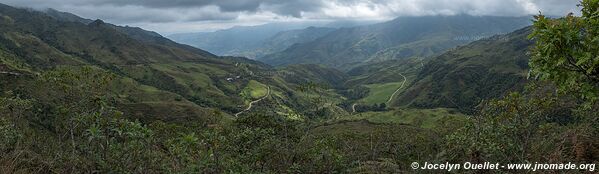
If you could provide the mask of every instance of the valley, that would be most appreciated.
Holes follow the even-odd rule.
[[[31,9],[0,4],[0,150],[0,173],[412,173],[433,173],[445,171],[418,171],[409,164],[424,161],[522,163],[528,161],[594,163],[599,158],[598,124],[597,37],[597,14],[598,0],[582,0],[583,14],[555,19],[529,15],[472,15],[468,13],[415,15],[401,15],[385,21],[357,20],[353,21],[321,20],[298,22],[284,18],[277,22],[210,31],[172,34],[165,38],[161,33],[137,27],[117,25],[100,19],[94,20],[53,9]],[[261,14],[260,21],[273,14],[255,12],[279,6],[259,4],[255,9],[232,14],[239,6],[223,6],[212,9],[234,20],[252,20],[243,15]],[[211,18],[201,20],[216,21],[185,26],[225,25]],[[184,23],[195,18],[178,18],[168,24]],[[486,171],[479,172],[513,173],[508,170]],[[315,13],[303,11],[290,18]]]

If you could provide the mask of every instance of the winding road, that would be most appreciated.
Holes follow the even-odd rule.
[[[22,74],[14,72],[0,71],[0,74],[5,74],[17,76],[23,75]]]
[[[235,117],[237,117],[241,114],[250,110],[253,106],[253,104],[261,101],[269,96],[271,92],[270,87],[271,86],[266,86],[267,88],[267,94],[264,96],[256,100],[250,102],[248,107],[246,109],[235,114]]]
[[[399,88],[391,95],[386,103],[388,106],[389,104],[392,100],[393,98],[400,90],[401,89],[403,88],[405,83],[407,80],[407,79],[403,74],[399,73],[399,75],[401,75],[404,79],[404,80]]]
[[[403,74],[399,73],[399,75],[401,75],[404,79],[400,87],[396,89],[396,90],[389,98],[386,103],[388,106],[389,104],[392,100],[395,95],[403,88],[407,80],[407,79]],[[355,113],[356,111],[355,106],[356,108],[357,103],[354,103],[352,106],[352,113]]]

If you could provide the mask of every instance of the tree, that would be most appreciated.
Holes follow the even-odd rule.
[[[5,152],[16,149],[17,143],[22,140],[23,136],[22,132],[20,128],[24,124],[18,121],[25,115],[29,115],[32,109],[32,105],[33,101],[19,98],[19,96],[13,97],[13,94],[10,90],[3,95],[6,95],[10,97],[0,97],[0,139],[3,141],[0,141],[0,156],[6,155]],[[0,161],[4,159],[0,157]]]
[[[565,95],[558,96],[553,87],[545,83],[537,84],[527,85],[527,90],[522,93],[513,93],[502,99],[494,100],[484,104],[479,114],[471,117],[467,120],[466,125],[446,137],[446,150],[444,154],[451,161],[465,161],[478,162],[493,161],[501,163],[516,163],[524,161],[569,162],[578,162],[582,163],[596,161],[599,154],[597,135],[598,134],[597,109],[591,111],[579,110],[579,105],[573,97]]]
[[[378,110],[376,111],[385,111],[387,106],[386,105],[385,103],[380,103],[378,107]]]
[[[582,8],[582,17],[575,17],[572,13],[561,19],[551,19],[547,18],[541,14],[535,17],[534,26],[534,31],[529,37],[536,40],[536,45],[532,52],[532,57],[530,61],[531,75],[544,80],[549,80],[557,83],[558,89],[562,92],[569,92],[576,91],[584,99],[595,101],[599,98],[599,0],[583,0],[580,5]]]

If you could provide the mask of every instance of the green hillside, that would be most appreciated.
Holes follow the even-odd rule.
[[[303,106],[299,104],[304,95],[295,95],[297,86],[310,82],[333,84],[343,81],[342,73],[323,80],[318,74],[319,69],[295,68],[294,76],[287,76],[288,70],[277,70],[261,63],[243,58],[231,57],[218,57],[202,50],[173,42],[155,33],[132,27],[123,27],[105,23],[100,20],[86,20],[72,14],[53,11],[42,12],[18,9],[2,5],[1,10],[4,19],[0,27],[2,46],[2,66],[13,71],[21,71],[36,74],[59,67],[67,68],[85,66],[97,67],[117,75],[123,86],[114,87],[119,97],[117,106],[128,115],[136,115],[136,118],[147,120],[158,118],[162,120],[171,120],[178,118],[194,117],[211,113],[211,109],[221,110],[229,114],[237,113],[245,108],[246,101],[262,92],[251,90],[251,97],[246,99],[242,92],[259,81],[273,87],[282,103],[279,107],[296,110]],[[201,110],[206,114],[196,114]],[[330,91],[323,91],[333,96]]]
[[[343,87],[344,81],[348,80],[348,76],[344,73],[338,70],[321,65],[311,64],[300,64],[296,65],[292,65],[281,68],[280,69],[279,73],[285,75],[287,81],[298,84],[307,83],[309,82],[316,83],[329,87],[333,87],[338,88]]]
[[[498,36],[483,40],[474,42],[468,45],[459,47],[432,59],[426,64],[415,80],[404,93],[394,101],[394,106],[410,105],[408,106],[428,108],[443,107],[457,108],[465,112],[471,111],[482,100],[499,97],[505,94],[509,91],[520,90],[525,81],[528,70],[528,60],[527,51],[533,42],[526,39],[530,32],[530,28],[525,28],[506,35]]]
[[[426,58],[416,58],[401,60],[376,61],[368,63],[363,63],[347,72],[350,77],[346,84],[354,88],[361,86],[368,88],[367,94],[355,102],[370,105],[380,103],[384,103],[404,80],[402,74],[408,79],[405,85],[393,98],[391,102],[386,102],[389,107],[440,108],[455,108],[466,113],[471,113],[480,102],[487,99],[500,97],[511,91],[521,91],[528,72],[528,59],[527,52],[532,43],[525,38],[530,32],[530,28],[525,28],[506,35],[496,36],[453,49],[439,56]]]
[[[440,108],[434,109],[400,109],[381,112],[366,112],[352,115],[352,116],[343,118],[340,120],[368,120],[369,122],[382,124],[391,123],[411,125],[424,128],[435,129],[439,129],[445,126],[451,126],[458,127],[465,122],[467,116],[462,114],[458,111],[454,109]]]
[[[365,88],[366,93],[354,102],[360,105],[371,105],[384,103],[389,107],[432,108],[455,108],[465,113],[472,113],[477,105],[482,101],[503,96],[511,91],[521,91],[528,72],[528,58],[527,53],[533,42],[525,39],[530,32],[530,28],[524,28],[509,34],[496,36],[453,49],[439,56],[424,58],[416,58],[397,60],[375,61],[362,64],[346,72],[350,76],[345,84],[354,89]],[[406,76],[406,83],[403,89],[399,87]],[[390,102],[386,102],[396,90],[397,92]]]

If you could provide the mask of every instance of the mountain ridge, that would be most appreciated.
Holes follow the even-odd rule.
[[[312,21],[310,22],[281,22],[252,26],[236,26],[228,29],[224,29],[211,32],[183,33],[167,35],[167,37],[176,41],[182,43],[207,50],[215,54],[223,56],[243,56],[251,58],[262,56],[262,54],[251,53],[256,49],[261,50],[266,50],[273,49],[273,47],[268,45],[269,39],[276,38],[278,33],[283,33],[295,30],[303,30],[310,27],[329,28],[335,28],[364,25],[372,23],[372,21],[339,21],[335,22],[319,21]],[[275,48],[277,51],[281,48]],[[313,37],[307,37],[308,39]]]
[[[339,29],[311,42],[292,46],[281,52],[269,55],[258,59],[275,66],[279,66],[291,64],[316,63],[347,70],[357,64],[370,60],[377,60],[398,59],[410,57],[423,57],[435,55],[455,46],[468,43],[473,40],[455,39],[461,36],[475,37],[480,35],[489,36],[500,33],[507,33],[525,26],[530,25],[530,17],[506,17],[457,15],[455,16],[434,16],[412,17],[400,17],[387,22],[365,26]],[[396,50],[385,50],[395,46]]]
[[[408,89],[394,101],[394,106],[410,106],[420,108],[431,108],[442,107],[457,108],[467,113],[471,113],[474,108],[478,105],[480,101],[500,97],[511,91],[517,91],[521,90],[526,81],[528,69],[528,50],[535,43],[527,38],[532,31],[531,27],[526,27],[508,34],[495,36],[458,47],[430,60],[418,75],[417,80],[408,87]]]

